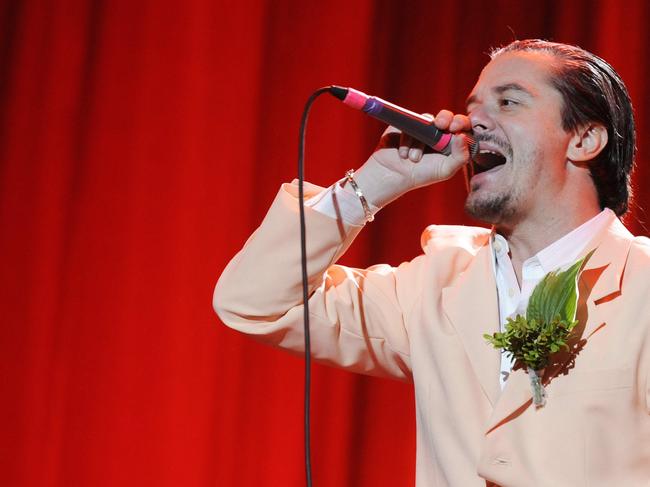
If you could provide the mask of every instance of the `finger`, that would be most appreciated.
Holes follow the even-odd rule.
[[[459,134],[454,136],[453,137],[451,143],[451,152],[450,156],[453,172],[457,171],[462,166],[468,163],[470,159],[470,152],[467,137],[463,134]]]
[[[452,119],[448,130],[451,132],[467,132],[471,131],[471,122],[469,118],[465,115],[459,114],[455,114]]]
[[[409,151],[412,145],[413,141],[412,137],[402,132],[400,135],[400,141],[399,145],[398,154],[401,159],[407,159],[409,156]]]
[[[426,144],[418,140],[413,138],[411,141],[411,146],[409,150],[408,157],[410,161],[417,163],[422,159],[424,151]]]
[[[451,155],[445,159],[441,171],[440,178],[445,179],[449,178],[455,174],[460,168],[468,164],[470,156],[467,140],[464,134],[458,134],[453,137],[451,143]]]
[[[448,110],[441,110],[435,117],[433,121],[434,125],[439,129],[448,130],[449,126],[452,121],[454,116],[452,112]]]
[[[425,147],[425,144],[405,133],[401,133],[400,142],[398,153],[402,159],[409,159],[414,162],[418,162],[422,157],[423,152]]]
[[[417,163],[418,161],[419,163],[422,158],[423,154],[424,144],[419,144],[410,148],[408,152],[408,157],[410,161]]]

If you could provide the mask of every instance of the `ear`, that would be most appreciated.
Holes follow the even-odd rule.
[[[608,141],[608,133],[606,128],[602,124],[593,123],[579,128],[574,134],[569,143],[567,150],[567,158],[572,161],[577,162],[587,162],[594,159],[605,147]]]

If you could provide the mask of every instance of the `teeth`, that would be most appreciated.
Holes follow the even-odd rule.
[[[486,149],[481,149],[477,155],[473,160],[474,164],[473,166],[476,173],[478,173],[489,170],[495,167],[502,165],[506,163],[506,158],[500,153],[494,150]]]

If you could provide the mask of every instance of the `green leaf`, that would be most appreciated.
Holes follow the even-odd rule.
[[[575,320],[578,297],[578,276],[593,253],[595,249],[589,252],[586,256],[575,263],[565,271],[554,271],[547,274],[532,292],[526,314],[527,318],[549,323],[558,318],[570,323]]]
[[[577,304],[579,296],[579,291],[578,280],[581,273],[587,263],[595,251],[595,249],[593,249],[571,267],[577,267],[574,278],[574,288],[575,292],[571,294],[564,307],[564,316],[561,317],[567,322],[571,323],[575,321],[577,309]]]

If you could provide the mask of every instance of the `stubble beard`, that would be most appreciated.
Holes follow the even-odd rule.
[[[509,193],[482,195],[472,189],[465,202],[465,212],[471,217],[484,222],[492,224],[498,224],[510,220],[514,215],[515,211],[511,196]]]

